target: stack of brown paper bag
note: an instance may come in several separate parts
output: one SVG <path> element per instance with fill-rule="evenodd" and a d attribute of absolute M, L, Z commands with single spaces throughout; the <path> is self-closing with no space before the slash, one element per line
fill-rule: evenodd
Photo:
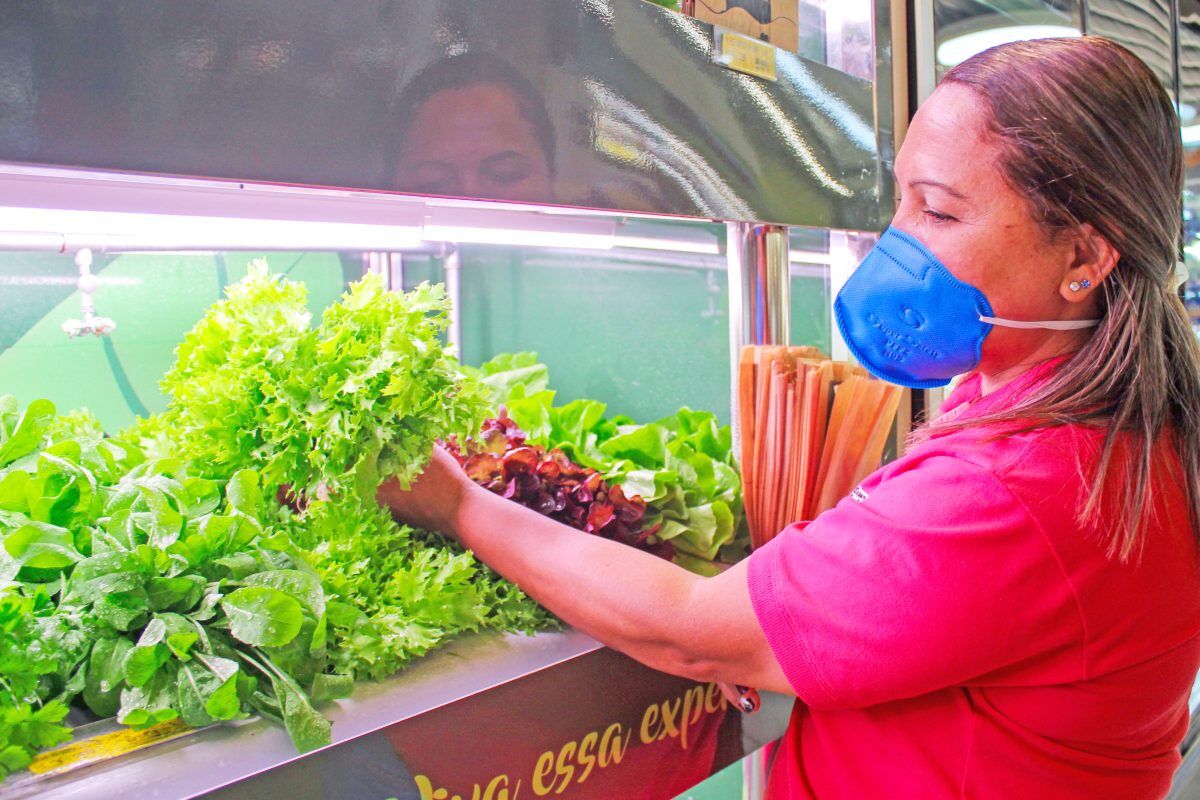
<path fill-rule="evenodd" d="M 815 347 L 751 346 L 742 350 L 739 367 L 739 424 L 745 508 L 753 547 L 759 547 L 791 523 L 812 519 L 833 506 L 879 465 L 903 392 L 902 388 L 871 377 L 863 368 L 826 359 Z"/>

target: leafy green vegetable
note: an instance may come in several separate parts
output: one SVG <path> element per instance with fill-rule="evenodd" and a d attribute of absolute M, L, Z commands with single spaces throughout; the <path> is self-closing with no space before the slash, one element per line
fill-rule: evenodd
<path fill-rule="evenodd" d="M 549 372 L 546 366 L 538 362 L 536 353 L 528 352 L 498 355 L 478 368 L 465 365 L 461 367 L 463 373 L 475 379 L 490 392 L 496 404 L 502 403 L 513 395 L 517 386 L 522 386 L 524 394 L 533 394 L 547 389 L 549 385 Z"/>
<path fill-rule="evenodd" d="M 80 560 L 81 554 L 75 549 L 73 536 L 70 531 L 45 522 L 28 522 L 9 534 L 4 539 L 4 548 L 22 567 L 53 570 L 62 569 Z"/>
<path fill-rule="evenodd" d="M 375 504 L 375 488 L 387 474 L 410 480 L 419 472 L 435 441 L 472 430 L 483 416 L 490 377 L 465 378 L 442 341 L 448 304 L 443 290 L 425 285 L 406 295 L 389 292 L 372 276 L 357 284 L 312 328 L 303 286 L 272 275 L 260 264 L 185 337 L 163 382 L 170 408 L 109 439 L 86 410 L 58 416 L 47 401 L 33 401 L 23 412 L 12 397 L 0 397 L 0 776 L 25 767 L 37 750 L 64 742 L 71 734 L 61 723 L 72 700 L 136 728 L 176 719 L 197 727 L 258 713 L 280 721 L 301 751 L 329 743 L 331 725 L 312 705 L 349 695 L 354 680 L 383 677 L 456 634 L 479 629 L 531 630 L 554 623 L 550 615 L 463 550 L 431 535 L 399 526 Z M 273 498 L 283 484 L 306 496 L 303 513 L 276 504 Z M 523 381 L 544 385 L 544 368 L 515 359 Z"/>
<path fill-rule="evenodd" d="M 313 502 L 304 518 L 293 520 L 292 536 L 301 547 L 310 549 L 309 559 L 324 585 L 329 633 L 329 658 L 333 671 L 359 680 L 383 678 L 448 638 L 464 631 L 487 629 L 532 631 L 552 624 L 552 617 L 517 589 L 474 560 L 472 556 L 445 541 L 396 525 L 385 511 L 373 506 L 364 506 L 349 498 Z"/>
<path fill-rule="evenodd" d="M 55 406 L 48 400 L 34 400 L 18 417 L 15 398 L 7 395 L 0 406 L 0 467 L 6 466 L 38 449 L 55 415 Z"/>
<path fill-rule="evenodd" d="M 327 309 L 319 326 L 311 329 L 304 286 L 270 274 L 261 262 L 187 334 L 177 351 L 177 362 L 161 381 L 171 406 L 157 429 L 174 430 L 179 452 L 218 478 L 229 478 L 236 469 L 251 466 L 262 472 L 266 486 L 313 492 L 319 485 L 335 493 L 354 487 L 364 501 L 370 501 L 381 478 L 394 474 L 405 484 L 418 474 L 437 438 L 473 429 L 484 413 L 484 391 L 473 381 L 463 381 L 455 361 L 439 339 L 448 324 L 448 300 L 443 289 L 424 284 L 406 295 L 387 291 L 378 276 L 370 275 L 352 286 L 339 303 Z"/>
<path fill-rule="evenodd" d="M 61 724 L 68 710 L 64 701 L 50 697 L 50 685 L 47 679 L 57 668 L 55 648 L 48 640 L 40 624 L 43 611 L 35 599 L 18 594 L 13 588 L 0 593 L 0 780 L 12 771 L 24 768 L 38 750 L 59 744 L 70 739 L 69 730 Z"/>
<path fill-rule="evenodd" d="M 661 525 L 656 536 L 673 544 L 681 556 L 677 561 L 695 571 L 705 571 L 700 562 L 715 560 L 724 548 L 734 548 L 745 535 L 742 529 L 741 483 L 732 449 L 732 430 L 719 425 L 714 414 L 682 408 L 675 414 L 649 424 L 639 424 L 624 416 L 606 418 L 604 403 L 580 399 L 556 407 L 554 391 L 547 389 L 547 374 L 534 353 L 502 354 L 476 369 L 465 368 L 470 375 L 485 376 L 495 404 L 504 404 L 513 420 L 525 431 L 531 443 L 563 450 L 572 461 L 599 471 L 608 482 L 620 484 L 627 495 L 638 494 L 647 502 L 646 525 Z"/>
<path fill-rule="evenodd" d="M 236 661 L 215 656 L 199 655 L 196 660 L 180 665 L 176 680 L 176 690 L 180 715 L 184 722 L 194 727 L 198 727 L 243 716 L 237 690 L 237 680 L 240 668 Z"/>
<path fill-rule="evenodd" d="M 222 600 L 222 606 L 228 617 L 232 634 L 241 641 L 254 646 L 282 646 L 293 640 L 300 631 L 304 619 L 301 604 L 293 597 L 279 590 L 265 586 L 252 586 L 236 590 Z"/>
<path fill-rule="evenodd" d="M 70 732 L 62 723 L 69 710 L 66 704 L 57 700 L 52 700 L 39 707 L 28 704 L 11 707 L 0 707 L 0 778 L 6 777 L 10 772 L 26 768 L 37 751 L 58 745 L 70 740 Z"/>
<path fill-rule="evenodd" d="M 126 655 L 124 663 L 124 676 L 126 684 L 133 687 L 142 687 L 151 681 L 162 667 L 172 658 L 172 652 L 163 641 L 166 633 L 166 626 L 160 618 L 155 618 L 144 628 L 134 648 Z"/>

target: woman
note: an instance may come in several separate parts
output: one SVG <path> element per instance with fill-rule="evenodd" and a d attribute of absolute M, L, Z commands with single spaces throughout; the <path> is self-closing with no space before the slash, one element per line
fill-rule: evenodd
<path fill-rule="evenodd" d="M 379 496 L 403 520 L 447 532 L 572 625 L 640 661 L 670 673 L 791 693 L 799 698 L 768 783 L 773 797 L 868 798 L 1141 798 L 1166 794 L 1188 720 L 1187 695 L 1200 663 L 1200 507 L 1200 357 L 1175 289 L 1181 200 L 1181 146 L 1172 102 L 1147 67 L 1128 51 L 1101 38 L 1014 43 L 989 50 L 951 70 L 914 119 L 894 168 L 903 196 L 890 228 L 838 298 L 838 323 L 861 359 L 877 374 L 911 385 L 936 385 L 962 370 L 972 371 L 945 403 L 943 417 L 919 431 L 907 454 L 869 478 L 836 508 L 810 523 L 795 525 L 723 575 L 705 580 L 640 552 L 568 529 L 473 486 L 441 452 L 410 492 L 386 483 Z"/>

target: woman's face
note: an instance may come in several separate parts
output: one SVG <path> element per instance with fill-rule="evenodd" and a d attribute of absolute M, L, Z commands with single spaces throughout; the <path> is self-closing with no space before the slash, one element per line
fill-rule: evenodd
<path fill-rule="evenodd" d="M 895 163 L 895 174 L 902 198 L 892 226 L 918 238 L 960 279 L 980 289 L 991 303 L 995 316 L 1019 320 L 1085 319 L 1096 309 L 1067 300 L 1068 270 L 1075 261 L 1077 251 L 1072 237 L 1050 238 L 1037 222 L 1032 205 L 1005 181 L 1000 168 L 1000 144 L 986 131 L 986 106 L 973 90 L 953 83 L 938 88 L 916 113 Z M 985 372 L 1009 366 L 1037 352 L 1051 332 L 1043 330 L 1025 331 L 995 327 L 985 340 L 980 368 Z"/>
<path fill-rule="evenodd" d="M 399 164 L 399 186 L 405 191 L 448 196 L 534 202 L 545 202 L 552 199 L 552 181 L 546 153 L 531 122 L 522 112 L 512 91 L 502 86 L 480 83 L 438 92 L 415 109 Z"/>

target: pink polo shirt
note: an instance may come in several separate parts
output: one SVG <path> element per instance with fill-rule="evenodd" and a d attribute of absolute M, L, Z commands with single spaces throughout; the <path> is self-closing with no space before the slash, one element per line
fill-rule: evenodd
<path fill-rule="evenodd" d="M 1200 664 L 1200 568 L 1181 482 L 1166 479 L 1154 488 L 1157 516 L 1140 564 L 1108 561 L 1096 532 L 1083 529 L 1074 520 L 1085 490 L 1079 464 L 1098 448 L 1099 433 L 1075 427 L 1059 427 L 988 442 L 975 430 L 952 433 L 918 446 L 864 481 L 859 490 L 813 522 L 791 526 L 749 559 L 749 587 L 758 621 L 799 699 L 771 770 L 770 798 L 882 798 L 1127 799 L 1162 797 L 1168 790 L 1188 721 L 1188 694 Z M 963 419 L 1012 402 L 1056 368 L 1050 361 L 981 399 L 978 376 L 966 380 L 947 400 L 945 414 Z"/>

